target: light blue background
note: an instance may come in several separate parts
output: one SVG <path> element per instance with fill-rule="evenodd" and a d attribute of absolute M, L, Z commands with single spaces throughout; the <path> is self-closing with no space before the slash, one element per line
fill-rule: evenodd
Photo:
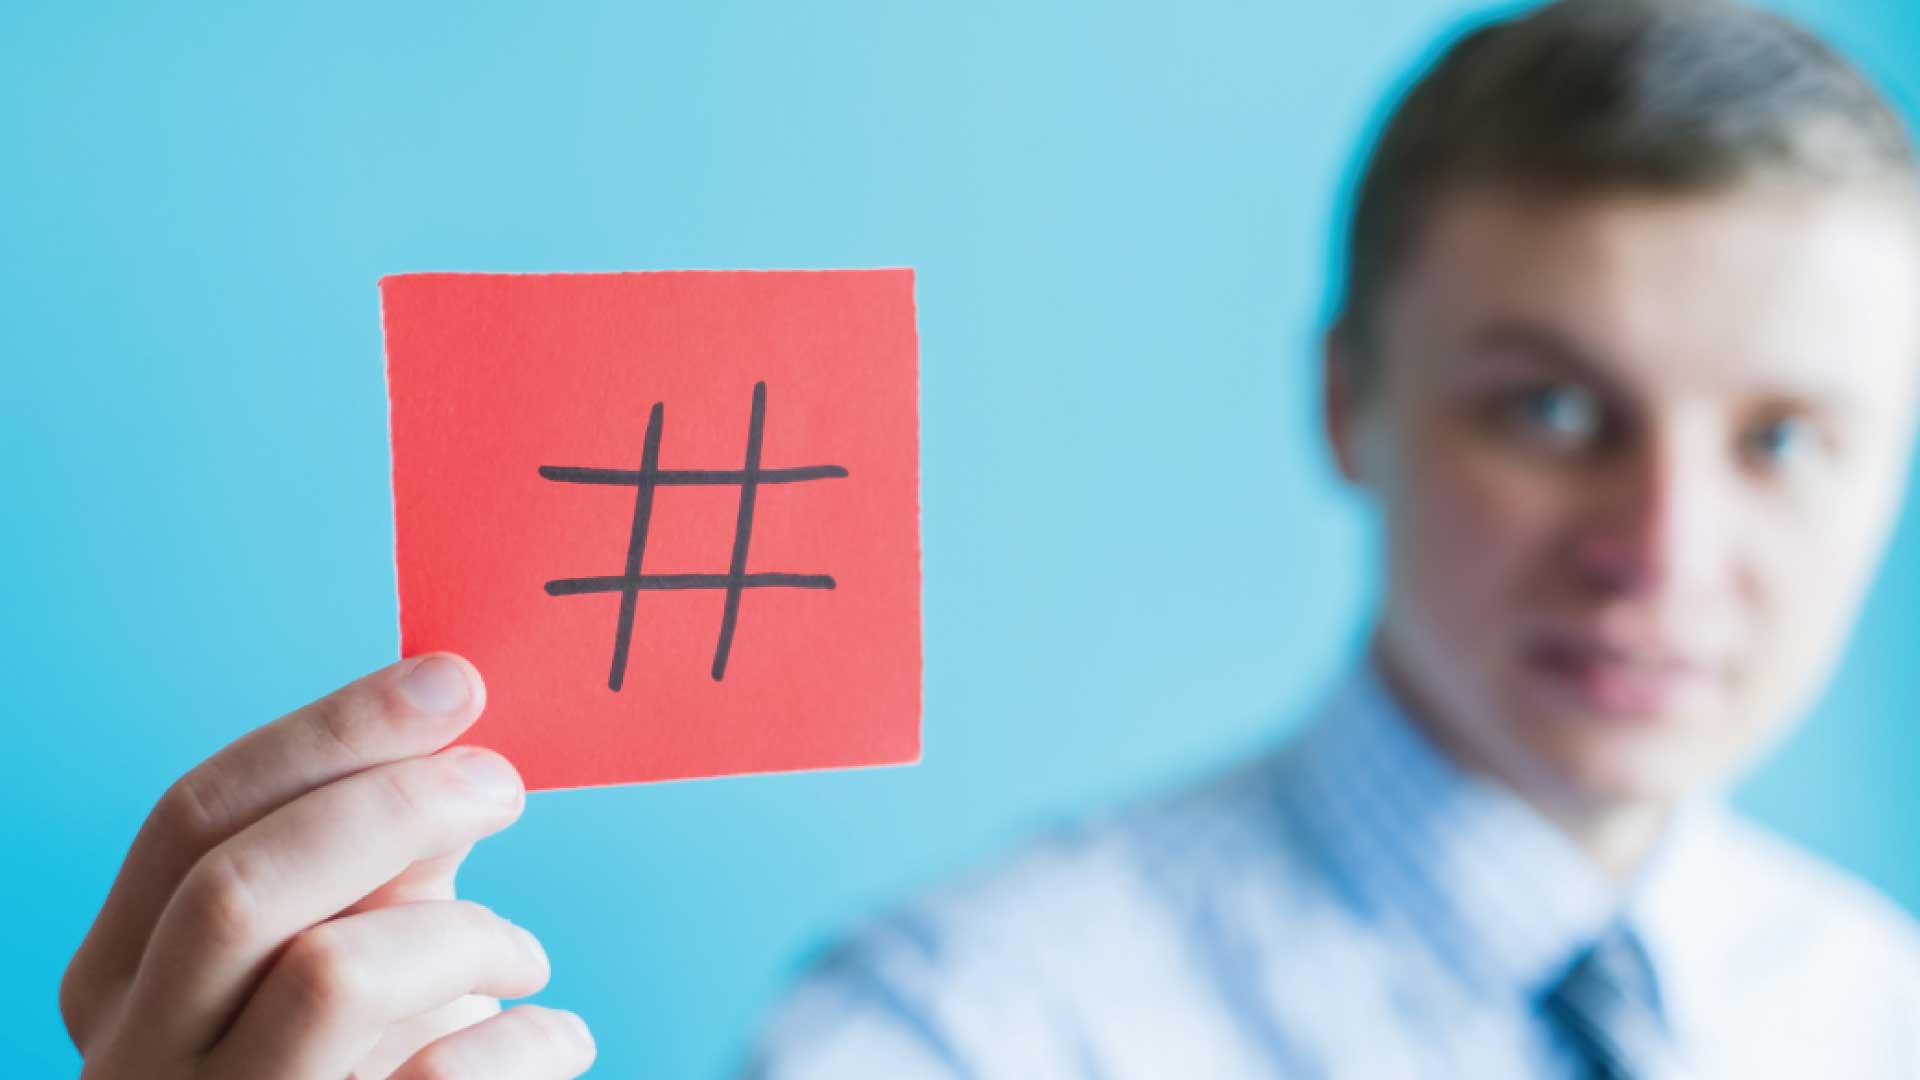
<path fill-rule="evenodd" d="M 1312 352 L 1352 152 L 1386 92 L 1468 6 L 1427 0 L 1340 4 L 1041 5 L 975 1 L 947 4 L 136 4 L 11 3 L 0 7 L 0 530 L 0 658 L 9 762 L 1 802 L 6 892 L 0 1007 L 11 1075 L 72 1074 L 55 987 L 147 808 L 172 779 L 240 733 L 397 655 L 377 277 L 395 271 L 915 265 L 923 352 L 926 708 L 923 765 L 535 795 L 520 824 L 475 850 L 462 890 L 541 933 L 556 971 L 540 1000 L 580 1010 L 597 1029 L 603 1076 L 713 1076 L 726 1067 L 809 948 L 850 918 L 1006 847 L 1034 825 L 1212 765 L 1282 734 L 1352 645 L 1372 586 L 1366 513 L 1336 486 L 1314 435 Z M 1812 722 L 1742 793 L 1745 806 L 1918 908 L 1920 536 L 1910 511 L 1841 675 Z M 1908 1 L 1795 4 L 1912 105 L 1920 95 L 1920 8 Z"/>

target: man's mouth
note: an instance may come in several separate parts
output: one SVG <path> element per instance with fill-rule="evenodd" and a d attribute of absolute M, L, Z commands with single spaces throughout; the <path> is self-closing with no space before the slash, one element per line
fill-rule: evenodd
<path fill-rule="evenodd" d="M 1530 636 L 1523 651 L 1524 664 L 1544 691 L 1557 702 L 1625 723 L 1651 723 L 1708 688 L 1713 667 L 1680 649 L 1561 630 L 1548 630 Z"/>

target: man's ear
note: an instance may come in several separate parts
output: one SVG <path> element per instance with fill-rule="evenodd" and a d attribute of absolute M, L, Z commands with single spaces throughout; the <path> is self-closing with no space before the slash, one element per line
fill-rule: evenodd
<path fill-rule="evenodd" d="M 1354 380 L 1350 335 L 1346 332 L 1342 321 L 1336 321 L 1325 333 L 1322 344 L 1323 432 L 1332 456 L 1342 477 L 1349 483 L 1365 487 L 1369 481 L 1360 465 L 1360 452 L 1356 444 L 1359 413 L 1362 407 Z"/>

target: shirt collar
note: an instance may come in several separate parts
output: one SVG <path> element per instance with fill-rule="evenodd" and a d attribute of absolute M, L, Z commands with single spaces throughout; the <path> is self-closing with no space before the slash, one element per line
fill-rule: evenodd
<path fill-rule="evenodd" d="M 1286 791 L 1348 883 L 1379 911 L 1395 910 L 1449 965 L 1488 992 L 1533 998 L 1551 986 L 1615 918 L 1625 915 L 1651 957 L 1657 986 L 1665 980 L 1672 955 L 1700 925 L 1692 920 L 1679 881 L 1695 874 L 1720 802 L 1718 789 L 1706 791 L 1682 804 L 1651 856 L 1628 883 L 1616 884 L 1562 830 L 1505 785 L 1463 770 L 1416 725 L 1370 659 L 1365 659 L 1337 686 L 1290 750 Z"/>
<path fill-rule="evenodd" d="M 1691 1041 L 1703 1033 L 1704 1022 L 1726 987 L 1715 984 L 1725 949 L 1740 936 L 1742 905 L 1753 901 L 1738 861 L 1733 856 L 1728 780 L 1722 778 L 1681 802 L 1660 841 L 1626 888 L 1622 916 L 1638 936 L 1652 964 L 1665 1021 L 1684 1040 Z"/>

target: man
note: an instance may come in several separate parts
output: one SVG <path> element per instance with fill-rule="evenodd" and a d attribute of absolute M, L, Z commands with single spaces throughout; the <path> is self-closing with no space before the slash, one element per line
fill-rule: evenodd
<path fill-rule="evenodd" d="M 1889 901 L 1727 810 L 1724 788 L 1785 733 L 1826 679 L 1881 552 L 1904 486 L 1920 381 L 1920 185 L 1903 127 L 1855 71 L 1785 22 L 1719 1 L 1568 0 L 1466 36 L 1410 94 L 1376 147 L 1354 214 L 1343 312 L 1327 339 L 1326 428 L 1341 469 L 1385 508 L 1386 592 L 1368 652 L 1300 736 L 1223 777 L 1106 815 L 861 930 L 805 981 L 768 1027 L 749 1072 L 771 1076 L 1920 1076 L 1920 933 Z M 452 872 L 473 841 L 509 824 L 523 802 L 518 778 L 497 754 L 442 748 L 479 714 L 484 693 L 470 665 L 442 655 L 408 659 L 250 734 L 181 778 L 149 818 L 62 984 L 61 1009 L 91 1077 L 565 1077 L 588 1067 L 592 1038 L 567 1014 L 494 1000 L 532 992 L 548 975 L 538 943 L 479 906 L 453 899 Z"/>
<path fill-rule="evenodd" d="M 1857 74 L 1799 29 L 1732 4 L 1572 0 L 1469 33 L 1413 89 L 1380 137 L 1354 208 L 1345 304 L 1325 350 L 1327 432 L 1340 468 L 1384 508 L 1387 583 L 1368 654 L 1299 738 L 1227 775 L 1037 843 L 1006 869 L 955 885 L 857 935 L 813 973 L 769 1027 L 752 1070 L 764 1076 L 1920 1077 L 1920 933 L 1889 901 L 1731 814 L 1721 798 L 1732 778 L 1780 738 L 1826 680 L 1882 549 L 1905 482 L 1920 369 L 1920 187 L 1902 125 Z"/>

